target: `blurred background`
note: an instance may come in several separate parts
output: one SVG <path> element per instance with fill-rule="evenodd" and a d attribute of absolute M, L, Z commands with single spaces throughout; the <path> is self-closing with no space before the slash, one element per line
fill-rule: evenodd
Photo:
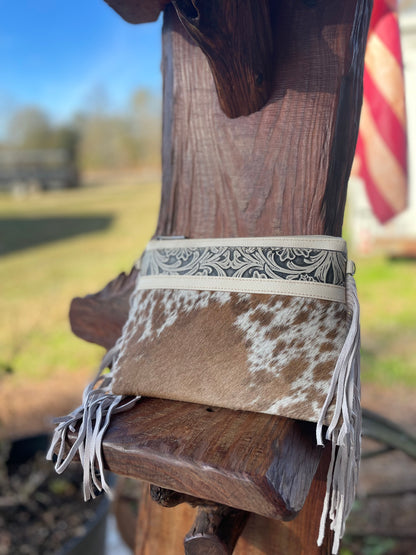
<path fill-rule="evenodd" d="M 0 433 L 14 436 L 44 427 L 46 417 L 64 411 L 79 398 L 79 388 L 91 374 L 102 354 L 100 349 L 78 340 L 69 333 L 68 310 L 71 297 L 97 291 L 120 272 L 129 270 L 153 232 L 158 211 L 160 179 L 161 93 L 161 22 L 136 26 L 127 24 L 101 0 L 60 4 L 50 0 L 40 3 L 27 0 L 18 6 L 3 3 L 0 33 L 0 287 L 1 294 L 0 369 L 0 388 L 9 401 L 0 408 Z"/>
<path fill-rule="evenodd" d="M 0 439 L 15 439 L 49 430 L 52 416 L 66 413 L 79 403 L 82 389 L 91 378 L 104 350 L 75 338 L 71 333 L 67 316 L 71 298 L 96 292 L 122 271 L 128 272 L 151 236 L 156 224 L 160 191 L 161 88 L 161 20 L 138 27 L 127 24 L 101 0 L 66 2 L 24 0 L 16 4 L 0 0 L 2 16 L 0 29 Z M 344 232 L 358 267 L 356 276 L 362 311 L 362 361 L 363 405 L 392 420 L 411 435 L 416 436 L 416 159 L 416 0 L 403 0 L 399 5 L 407 107 L 408 161 L 408 207 L 382 225 L 375 215 L 358 170 L 351 180 Z M 416 553 L 416 461 L 400 451 L 379 456 L 363 467 L 361 493 L 357 506 L 364 507 L 369 522 L 353 522 L 343 553 L 362 553 L 371 555 Z M 377 528 L 384 502 L 396 514 Z M 0 554 L 11 552 L 6 540 L 2 543 L 2 521 L 0 516 Z"/>

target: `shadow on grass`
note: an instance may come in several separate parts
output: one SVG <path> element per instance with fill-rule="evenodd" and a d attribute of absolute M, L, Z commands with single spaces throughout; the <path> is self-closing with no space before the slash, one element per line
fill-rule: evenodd
<path fill-rule="evenodd" d="M 46 217 L 32 217 L 26 218 L 22 217 L 0 218 L 0 256 L 28 248 L 85 234 L 106 230 L 111 224 L 113 220 L 113 216 L 109 214 L 95 215 L 66 216 Z"/>

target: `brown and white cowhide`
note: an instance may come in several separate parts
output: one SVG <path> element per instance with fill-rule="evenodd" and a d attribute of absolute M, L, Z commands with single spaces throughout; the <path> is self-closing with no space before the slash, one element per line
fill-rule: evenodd
<path fill-rule="evenodd" d="M 112 389 L 114 393 L 140 395 L 192 402 L 234 409 L 262 412 L 304 420 L 317 421 L 327 394 L 333 371 L 347 333 L 347 318 L 345 305 L 338 302 L 300 297 L 246 293 L 179 290 L 136 290 L 132 297 L 129 318 L 125 325 L 119 356 L 115 362 Z M 327 415 L 327 424 L 333 414 L 331 408 Z"/>

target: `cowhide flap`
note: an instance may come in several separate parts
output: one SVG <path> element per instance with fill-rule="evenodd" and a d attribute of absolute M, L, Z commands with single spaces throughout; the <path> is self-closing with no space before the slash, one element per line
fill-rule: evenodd
<path fill-rule="evenodd" d="M 301 297 L 217 291 L 172 290 L 168 289 L 146 290 L 136 289 L 133 295 L 129 319 L 125 327 L 119 356 L 115 363 L 112 389 L 115 394 L 130 394 L 193 402 L 228 408 L 261 412 L 317 422 L 327 394 L 333 371 L 347 333 L 347 318 L 344 303 Z"/>

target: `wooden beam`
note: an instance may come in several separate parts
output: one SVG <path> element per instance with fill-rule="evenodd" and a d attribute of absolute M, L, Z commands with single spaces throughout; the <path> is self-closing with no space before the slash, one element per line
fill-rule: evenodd
<path fill-rule="evenodd" d="M 160 13 L 166 6 L 170 0 L 104 0 L 111 7 L 124 19 L 128 22 L 136 24 L 156 21 Z"/>
<path fill-rule="evenodd" d="M 122 328 L 127 318 L 129 309 L 129 298 L 134 286 L 137 276 L 137 271 L 133 268 L 129 275 L 123 273 L 107 284 L 99 293 L 88 295 L 83 298 L 77 297 L 72 300 L 69 315 L 71 327 L 74 334 L 85 340 L 110 349 L 121 335 Z"/>
<path fill-rule="evenodd" d="M 213 408 L 195 404 L 144 398 L 132 409 L 124 413 L 115 415 L 103 443 L 106 465 L 113 472 L 153 483 L 158 486 L 273 518 L 292 519 L 302 507 L 320 460 L 323 449 L 315 445 L 314 424 L 262 414 Z"/>

